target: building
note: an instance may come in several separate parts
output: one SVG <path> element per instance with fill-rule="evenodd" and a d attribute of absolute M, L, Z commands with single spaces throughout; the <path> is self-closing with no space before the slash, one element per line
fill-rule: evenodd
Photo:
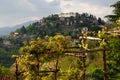
<path fill-rule="evenodd" d="M 71 16 L 75 17 L 77 15 L 75 13 L 71 12 L 69 13 L 63 13 L 59 14 L 59 17 L 71 17 Z"/>

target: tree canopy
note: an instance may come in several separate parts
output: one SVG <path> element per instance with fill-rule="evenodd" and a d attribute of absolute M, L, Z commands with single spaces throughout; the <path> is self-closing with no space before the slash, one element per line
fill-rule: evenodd
<path fill-rule="evenodd" d="M 114 8 L 113 13 L 113 15 L 110 15 L 104 16 L 110 20 L 110 21 L 115 22 L 120 19 L 120 1 L 116 2 L 115 4 L 113 4 L 109 6 Z"/>

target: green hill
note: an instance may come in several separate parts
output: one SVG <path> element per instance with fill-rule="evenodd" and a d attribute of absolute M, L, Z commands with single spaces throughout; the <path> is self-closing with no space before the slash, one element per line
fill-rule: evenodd
<path fill-rule="evenodd" d="M 48 17 L 41 19 L 39 19 L 41 20 L 32 24 L 27 27 L 21 26 L 21 28 L 20 28 L 15 31 L 10 33 L 9 36 L 1 37 L 0 40 L 0 63 L 5 66 L 8 67 L 12 66 L 11 65 L 14 61 L 11 57 L 11 55 L 15 54 L 19 54 L 18 51 L 21 46 L 23 46 L 23 44 L 28 42 L 28 41 L 32 39 L 36 39 L 38 37 L 44 38 L 46 35 L 53 36 L 58 33 L 66 36 L 70 36 L 74 39 L 78 38 L 81 32 L 81 30 L 83 27 L 87 27 L 89 32 L 92 31 L 96 32 L 101 29 L 100 25 L 104 25 L 106 23 L 100 18 L 98 18 L 98 19 L 94 16 L 90 14 L 86 13 L 78 14 L 80 13 L 63 13 L 59 14 L 55 14 L 53 16 L 53 14 L 48 16 Z"/>

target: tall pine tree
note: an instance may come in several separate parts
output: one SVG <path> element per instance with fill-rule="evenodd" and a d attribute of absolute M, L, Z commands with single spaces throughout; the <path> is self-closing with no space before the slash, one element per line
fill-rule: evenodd
<path fill-rule="evenodd" d="M 109 7 L 113 7 L 114 8 L 113 13 L 113 15 L 110 15 L 104 16 L 110 20 L 110 21 L 115 22 L 120 19 L 120 1 L 117 2 Z"/>

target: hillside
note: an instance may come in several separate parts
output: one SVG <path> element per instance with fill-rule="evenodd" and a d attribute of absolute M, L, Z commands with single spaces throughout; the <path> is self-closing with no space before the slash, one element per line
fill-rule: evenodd
<path fill-rule="evenodd" d="M 20 73 L 20 77 L 21 78 L 29 79 L 29 80 L 34 78 L 36 80 L 48 80 L 58 79 L 67 80 L 72 79 L 81 80 L 82 78 L 87 79 L 98 80 L 103 80 L 103 78 L 107 78 L 111 80 L 116 80 L 120 78 L 120 70 L 119 66 L 120 56 L 119 46 L 120 48 L 119 31 L 120 33 L 119 27 L 112 28 L 108 28 L 104 27 L 101 31 L 101 25 L 102 27 L 105 23 L 105 22 L 99 18 L 98 19 L 94 16 L 86 13 L 81 14 L 75 13 L 66 13 L 58 15 L 57 14 L 48 16 L 49 17 L 44 18 L 39 21 L 32 24 L 28 26 L 27 27 L 23 26 L 12 32 L 7 36 L 1 37 L 0 40 L 0 60 L 1 65 L 2 65 L 9 68 L 13 72 L 12 76 L 15 73 Z M 19 57 L 16 59 L 17 61 L 16 65 L 13 57 Z M 98 38 L 89 37 L 89 36 L 100 37 Z M 84 31 L 80 32 L 82 31 L 80 30 L 86 30 Z M 46 73 L 46 72 L 50 72 L 51 73 Z M 15 75 L 18 77 L 19 75 Z M 17 66 L 18 64 L 19 68 Z M 97 31 L 100 30 L 99 32 Z M 55 34 L 60 34 L 58 35 Z M 81 37 L 82 34 L 82 39 Z M 3 71 L 2 74 L 4 73 Z M 38 73 L 37 75 L 35 74 Z M 31 76 L 28 75 L 33 75 Z"/>
<path fill-rule="evenodd" d="M 15 26 L 3 27 L 0 28 L 0 37 L 9 35 L 11 31 L 12 32 L 15 31 L 17 29 L 23 27 L 21 26 L 25 26 L 26 27 L 35 22 L 38 22 L 36 20 L 34 21 L 30 21 L 16 25 Z"/>
<path fill-rule="evenodd" d="M 20 35 L 25 35 L 30 36 L 28 35 L 32 36 L 31 35 L 34 37 L 40 37 L 44 38 L 44 36 L 49 35 L 49 36 L 53 36 L 57 33 L 63 34 L 63 35 L 67 36 L 68 36 L 68 35 L 73 37 L 71 38 L 78 38 L 79 34 L 81 33 L 81 29 L 84 27 L 87 27 L 88 29 L 88 31 L 92 31 L 97 32 L 99 30 L 101 30 L 101 25 L 103 25 L 106 23 L 102 20 L 100 19 L 102 18 L 98 18 L 98 19 L 94 16 L 90 14 L 90 15 L 86 13 L 81 14 L 75 13 L 60 13 L 62 14 L 49 15 L 48 17 L 41 19 L 39 19 L 41 20 L 37 22 L 32 24 L 33 25 L 30 25 L 27 27 L 26 28 L 24 27 L 18 29 L 13 33 L 18 33 L 20 37 Z"/>
<path fill-rule="evenodd" d="M 2 37 L 0 39 L 0 63 L 5 66 L 10 67 L 11 65 L 14 61 L 11 57 L 11 55 L 16 54 L 18 54 L 18 49 L 24 44 L 28 41 L 32 39 L 36 39 L 38 37 L 44 38 L 46 35 L 53 36 L 58 33 L 67 36 L 71 36 L 73 40 L 74 39 L 77 39 L 81 33 L 81 29 L 84 27 L 87 27 L 89 32 L 93 31 L 94 32 L 98 32 L 96 31 L 101 30 L 101 28 L 100 26 L 105 24 L 105 22 L 99 18 L 98 19 L 94 16 L 90 14 L 84 13 L 81 14 L 77 13 L 60 13 L 62 14 L 49 15 L 48 17 L 41 19 L 40 20 L 40 21 L 34 23 L 26 27 L 24 26 L 20 26 L 22 27 L 15 30 L 15 31 L 10 33 L 8 36 Z"/>

